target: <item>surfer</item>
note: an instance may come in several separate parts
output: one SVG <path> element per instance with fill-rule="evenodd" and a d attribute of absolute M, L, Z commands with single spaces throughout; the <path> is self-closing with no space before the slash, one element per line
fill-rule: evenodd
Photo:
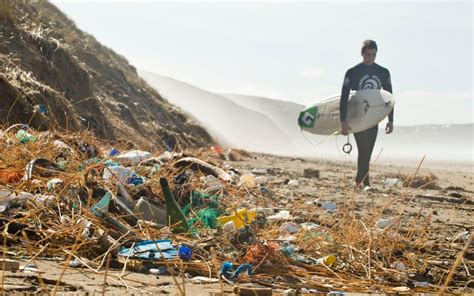
<path fill-rule="evenodd" d="M 349 94 L 351 90 L 374 89 L 384 89 L 392 94 L 392 88 L 390 76 L 390 72 L 385 68 L 375 63 L 377 51 L 377 45 L 375 41 L 371 40 L 365 40 L 362 45 L 361 54 L 364 61 L 351 68 L 346 72 L 341 93 L 340 104 L 340 111 L 341 133 L 347 136 L 351 128 L 346 121 Z M 356 188 L 361 188 L 363 183 L 365 188 L 370 188 L 369 175 L 369 168 L 370 160 L 377 136 L 378 130 L 378 124 L 371 128 L 354 134 L 358 149 L 357 175 L 355 176 Z M 388 117 L 389 120 L 384 131 L 389 135 L 393 130 L 393 115 L 394 111 L 392 110 Z M 370 106 L 365 107 L 370 108 Z"/>

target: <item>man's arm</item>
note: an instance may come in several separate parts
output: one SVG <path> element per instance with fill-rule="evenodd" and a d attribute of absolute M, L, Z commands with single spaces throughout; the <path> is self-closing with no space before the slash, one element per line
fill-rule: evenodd
<path fill-rule="evenodd" d="M 346 121 L 347 113 L 348 100 L 350 91 L 351 79 L 350 74 L 350 70 L 348 70 L 345 75 L 343 84 L 341 92 L 340 103 L 340 119 L 341 123 Z"/>
<path fill-rule="evenodd" d="M 391 79 L 391 76 L 389 70 L 385 70 L 387 71 L 386 78 L 382 81 L 382 85 L 383 89 L 393 94 Z M 394 114 L 394 109 L 392 109 L 392 110 L 388 116 L 389 120 L 389 122 L 392 122 L 393 124 Z"/>
<path fill-rule="evenodd" d="M 382 81 L 382 85 L 383 89 L 393 94 L 390 71 L 386 70 L 386 76 L 384 80 Z M 392 133 L 393 129 L 394 111 L 394 107 L 388 116 L 389 121 L 386 126 L 385 130 L 386 134 L 388 134 Z"/>
<path fill-rule="evenodd" d="M 344 135 L 348 135 L 350 128 L 346 121 L 348 100 L 350 91 L 351 79 L 350 70 L 348 70 L 345 75 L 342 89 L 341 93 L 340 104 L 340 115 L 341 129 L 341 133 Z"/>

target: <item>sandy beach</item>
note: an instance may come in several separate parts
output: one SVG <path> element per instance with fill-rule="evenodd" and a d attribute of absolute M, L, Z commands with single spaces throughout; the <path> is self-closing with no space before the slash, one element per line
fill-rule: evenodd
<path fill-rule="evenodd" d="M 429 168 L 422 165 L 417 175 L 434 174 L 439 189 L 431 189 L 385 186 L 383 183 L 386 178 L 400 173 L 407 176 L 418 171 L 416 162 L 397 164 L 376 164 L 371 167 L 372 190 L 367 192 L 362 190 L 355 192 L 353 188 L 353 178 L 355 171 L 355 164 L 341 161 L 295 158 L 253 153 L 245 157 L 240 161 L 224 161 L 219 164 L 223 167 L 232 168 L 241 172 L 249 172 L 253 169 L 265 169 L 275 176 L 275 183 L 269 188 L 272 193 L 272 198 L 250 198 L 240 205 L 250 207 L 258 205 L 268 208 L 288 209 L 307 221 L 317 221 L 323 225 L 334 225 L 341 216 L 323 211 L 321 205 L 328 201 L 336 203 L 338 211 L 350 213 L 355 208 L 354 217 L 358 221 L 375 221 L 380 218 L 399 218 L 408 229 L 414 225 L 423 225 L 427 226 L 426 241 L 451 246 L 445 249 L 427 247 L 423 261 L 428 265 L 437 266 L 436 272 L 449 271 L 462 245 L 454 242 L 456 235 L 464 231 L 472 231 L 474 227 L 472 216 L 474 205 L 473 193 L 474 187 L 472 167 L 468 165 L 457 164 L 452 166 L 441 163 L 428 164 Z M 155 275 L 122 270 L 122 266 L 111 266 L 107 272 L 106 286 L 104 286 L 105 270 L 95 271 L 84 266 L 80 268 L 68 268 L 57 287 L 58 295 L 101 294 L 104 290 L 107 295 L 125 294 L 136 295 L 142 293 L 180 295 L 172 276 L 167 275 Z M 64 258 L 55 259 L 35 259 L 36 266 L 40 271 L 41 280 L 35 276 L 36 273 L 5 271 L 3 285 L 6 292 L 35 293 L 42 284 L 47 290 L 52 291 L 63 269 Z M 222 287 L 218 284 L 194 284 L 188 279 L 184 279 L 186 295 L 218 295 Z M 468 287 L 461 289 L 462 284 L 455 285 L 464 292 L 472 292 L 472 282 L 462 273 L 455 273 L 453 281 L 467 283 Z M 464 266 L 466 272 L 472 273 L 473 251 L 472 246 L 465 257 Z M 319 178 L 306 178 L 302 175 L 305 169 L 317 169 L 320 173 Z M 285 179 L 298 180 L 298 185 L 290 187 L 282 183 Z M 227 293 L 232 293 L 232 286 L 224 283 L 221 290 Z M 292 295 L 283 293 L 285 289 L 274 289 L 274 295 Z M 244 279 L 235 284 L 241 286 L 248 282 Z M 177 278 L 178 282 L 182 284 L 183 278 Z M 262 239 L 268 235 L 260 233 Z M 21 259 L 23 265 L 28 259 Z M 285 287 L 283 282 L 278 285 Z M 286 287 L 291 290 L 291 284 Z"/>

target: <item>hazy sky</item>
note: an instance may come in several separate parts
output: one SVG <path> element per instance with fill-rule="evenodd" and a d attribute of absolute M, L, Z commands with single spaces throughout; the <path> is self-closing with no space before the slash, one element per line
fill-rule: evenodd
<path fill-rule="evenodd" d="M 359 44 L 367 38 L 376 40 L 379 46 L 377 62 L 391 71 L 396 103 L 395 124 L 449 123 L 474 123 L 473 92 L 473 2 L 355 2 L 165 2 L 107 1 L 103 2 L 67 1 L 52 1 L 83 30 L 95 36 L 97 40 L 124 56 L 137 68 L 172 77 L 214 92 L 248 94 L 293 101 L 307 105 L 340 92 L 345 71 L 361 61 Z"/>

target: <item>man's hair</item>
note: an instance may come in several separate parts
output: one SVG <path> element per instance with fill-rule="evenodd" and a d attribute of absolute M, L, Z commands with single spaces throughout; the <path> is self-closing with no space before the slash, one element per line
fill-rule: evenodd
<path fill-rule="evenodd" d="M 369 49 L 373 49 L 377 50 L 377 45 L 375 41 L 373 40 L 366 40 L 362 42 L 361 53 L 363 53 L 367 50 Z"/>

